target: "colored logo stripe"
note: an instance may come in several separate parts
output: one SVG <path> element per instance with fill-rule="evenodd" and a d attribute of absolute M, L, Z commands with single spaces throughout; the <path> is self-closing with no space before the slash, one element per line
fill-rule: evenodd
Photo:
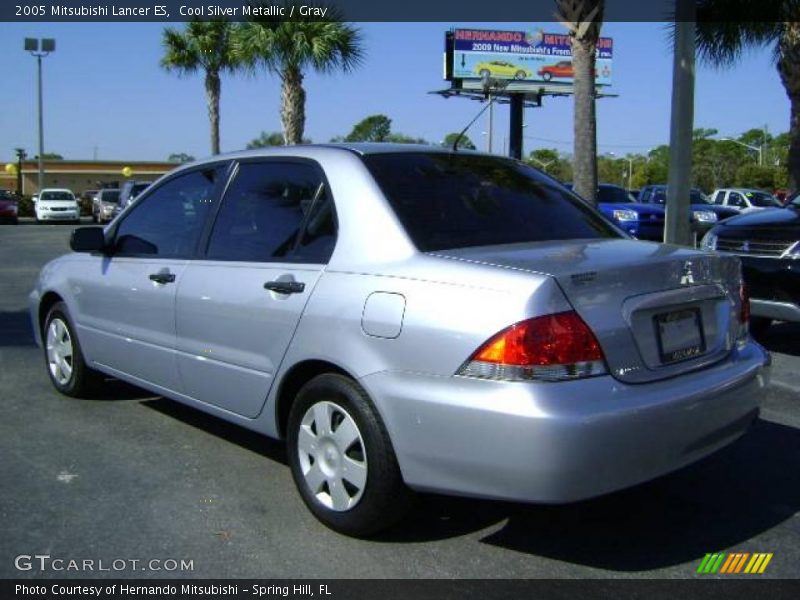
<path fill-rule="evenodd" d="M 696 572 L 700 574 L 714 574 L 718 572 L 722 574 L 737 574 L 743 572 L 747 574 L 762 574 L 773 557 L 773 553 L 744 553 L 707 553 L 702 560 Z"/>

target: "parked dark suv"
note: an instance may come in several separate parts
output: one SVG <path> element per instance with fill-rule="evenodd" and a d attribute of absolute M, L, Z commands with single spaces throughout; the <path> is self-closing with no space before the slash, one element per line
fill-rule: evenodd
<path fill-rule="evenodd" d="M 113 211 L 112 218 L 115 217 L 131 203 L 145 190 L 153 183 L 150 181 L 139 181 L 129 180 L 124 183 L 120 189 L 119 202 Z"/>
<path fill-rule="evenodd" d="M 798 269 L 800 254 L 800 197 L 784 208 L 745 214 L 726 220 L 710 230 L 701 243 L 703 249 L 738 255 L 741 259 L 744 279 L 748 286 L 751 299 L 751 329 L 755 332 L 765 329 L 775 320 L 800 322 L 800 273 Z"/>

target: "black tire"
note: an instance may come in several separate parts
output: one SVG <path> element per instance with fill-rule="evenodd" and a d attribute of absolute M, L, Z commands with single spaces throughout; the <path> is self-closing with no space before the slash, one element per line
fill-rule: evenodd
<path fill-rule="evenodd" d="M 302 387 L 298 393 L 289 414 L 287 437 L 287 451 L 290 468 L 296 485 L 304 502 L 317 519 L 330 528 L 347 535 L 361 537 L 368 536 L 395 524 L 410 508 L 414 495 L 404 484 L 391 442 L 382 420 L 363 389 L 353 380 L 338 374 L 329 373 L 317 376 Z M 353 421 L 360 437 L 345 449 L 344 453 L 331 458 L 328 454 L 334 435 L 348 418 Z M 325 476 L 325 468 L 334 465 L 337 474 L 346 457 L 353 457 L 365 470 L 364 484 L 359 488 L 351 483 L 345 475 Z M 332 433 L 327 436 L 321 434 L 315 417 L 310 429 L 307 419 L 316 414 L 312 408 L 324 404 L 331 412 L 330 423 Z M 329 485 L 337 486 L 336 477 L 342 485 L 338 488 L 353 505 L 346 508 L 335 509 L 325 504 L 324 499 L 334 502 L 334 494 Z M 299 444 L 301 429 L 317 443 L 316 458 L 300 450 Z M 303 469 L 310 471 L 319 463 L 320 491 L 312 491 Z"/>
<path fill-rule="evenodd" d="M 520 70 L 515 73 L 515 79 L 518 80 L 523 80 L 527 77 L 525 76 L 527 75 L 525 71 Z"/>
<path fill-rule="evenodd" d="M 491 72 L 487 69 L 481 69 L 479 73 L 480 77 L 482 78 L 491 76 Z"/>
<path fill-rule="evenodd" d="M 552 75 L 550 72 L 546 72 L 542 74 L 542 79 L 545 81 L 549 81 L 552 79 Z"/>
<path fill-rule="evenodd" d="M 751 334 L 757 336 L 762 335 L 768 330 L 772 323 L 774 319 L 763 317 L 751 317 L 749 324 L 749 330 Z"/>
<path fill-rule="evenodd" d="M 96 389 L 102 378 L 100 374 L 87 366 L 82 354 L 82 350 L 66 306 L 63 302 L 58 302 L 48 312 L 42 333 L 45 363 L 48 375 L 54 387 L 64 395 L 75 397 L 86 397 L 91 395 Z M 71 355 L 69 359 L 64 359 L 71 368 L 69 375 L 54 365 L 50 358 L 50 346 L 54 339 L 64 342 L 68 339 L 71 349 Z M 58 320 L 66 333 L 66 337 L 55 331 L 51 334 L 51 327 Z M 56 374 L 60 373 L 62 377 Z M 58 325 L 54 326 L 59 329 Z"/>

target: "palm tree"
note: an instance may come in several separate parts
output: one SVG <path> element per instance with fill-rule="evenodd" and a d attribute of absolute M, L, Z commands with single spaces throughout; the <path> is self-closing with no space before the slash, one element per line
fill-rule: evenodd
<path fill-rule="evenodd" d="M 790 102 L 790 143 L 788 161 L 790 185 L 794 190 L 800 188 L 800 6 L 795 2 L 784 0 L 700 0 L 697 7 L 697 49 L 702 60 L 719 67 L 732 66 L 746 49 L 757 47 L 772 47 L 778 72 Z"/>
<path fill-rule="evenodd" d="M 297 17 L 290 21 L 279 20 L 271 17 L 254 17 L 252 21 L 241 23 L 236 36 L 236 51 L 243 61 L 252 68 L 260 64 L 281 78 L 281 118 L 286 144 L 301 144 L 305 127 L 305 105 L 306 95 L 303 85 L 305 71 L 309 68 L 322 73 L 329 73 L 335 70 L 349 71 L 359 65 L 363 57 L 362 37 L 359 29 L 342 21 L 330 6 L 325 20 Z"/>
<path fill-rule="evenodd" d="M 232 36 L 234 28 L 230 21 L 221 20 L 211 21 L 201 21 L 197 20 L 189 23 L 184 31 L 179 31 L 172 28 L 165 28 L 162 40 L 164 55 L 161 60 L 161 66 L 168 71 L 175 71 L 182 75 L 192 74 L 201 70 L 205 72 L 205 88 L 211 132 L 211 154 L 218 154 L 220 150 L 219 124 L 220 118 L 221 72 L 234 72 L 239 66 L 238 58 L 232 50 Z"/>
<path fill-rule="evenodd" d="M 604 0 L 556 0 L 557 17 L 569 32 L 574 78 L 574 189 L 578 194 L 592 203 L 596 203 L 597 179 L 597 152 L 595 98 L 595 53 L 603 18 Z"/>

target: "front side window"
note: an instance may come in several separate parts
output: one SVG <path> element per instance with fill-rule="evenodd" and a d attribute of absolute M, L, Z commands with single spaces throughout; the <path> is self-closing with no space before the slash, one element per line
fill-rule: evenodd
<path fill-rule="evenodd" d="M 423 252 L 477 246 L 574 239 L 616 238 L 622 236 L 609 222 L 558 183 L 527 165 L 511 160 L 463 154 L 425 153 L 368 154 L 363 159 L 415 245 Z"/>
<path fill-rule="evenodd" d="M 213 201 L 216 184 L 224 172 L 222 167 L 214 166 L 174 177 L 160 186 L 139 203 L 120 224 L 115 235 L 114 248 L 115 254 L 130 255 L 154 255 L 159 257 L 186 258 L 193 256 L 207 215 Z"/>
<path fill-rule="evenodd" d="M 264 161 L 242 163 L 226 193 L 211 234 L 206 255 L 207 259 L 255 262 L 277 262 L 284 261 L 324 263 L 330 257 L 335 239 L 334 213 L 331 199 L 319 167 L 307 162 Z"/>

